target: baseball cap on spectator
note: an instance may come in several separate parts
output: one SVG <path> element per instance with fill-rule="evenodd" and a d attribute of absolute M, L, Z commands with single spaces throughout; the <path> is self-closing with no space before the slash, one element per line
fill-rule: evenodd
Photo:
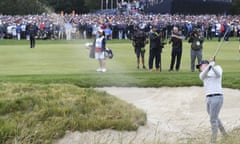
<path fill-rule="evenodd" d="M 198 70 L 202 64 L 209 64 L 209 61 L 207 60 L 202 60 L 196 67 Z"/>

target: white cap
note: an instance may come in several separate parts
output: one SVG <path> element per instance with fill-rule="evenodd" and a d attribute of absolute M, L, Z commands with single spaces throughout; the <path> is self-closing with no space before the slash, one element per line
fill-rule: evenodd
<path fill-rule="evenodd" d="M 98 32 L 102 33 L 104 31 L 100 28 L 99 27 Z"/>

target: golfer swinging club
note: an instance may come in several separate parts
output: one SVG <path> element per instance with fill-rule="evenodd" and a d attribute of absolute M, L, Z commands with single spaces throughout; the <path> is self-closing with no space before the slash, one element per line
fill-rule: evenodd
<path fill-rule="evenodd" d="M 218 128 L 223 135 L 223 136 L 227 136 L 227 134 L 219 118 L 219 113 L 221 109 L 223 102 L 222 82 L 222 68 L 218 65 L 215 66 L 215 57 L 210 58 L 210 62 L 206 60 L 203 60 L 195 67 L 200 70 L 199 78 L 203 81 L 204 87 L 206 93 L 206 97 L 207 111 L 209 115 L 210 119 L 211 127 L 212 131 L 211 140 L 211 144 L 215 144 L 217 139 L 218 130 Z"/>

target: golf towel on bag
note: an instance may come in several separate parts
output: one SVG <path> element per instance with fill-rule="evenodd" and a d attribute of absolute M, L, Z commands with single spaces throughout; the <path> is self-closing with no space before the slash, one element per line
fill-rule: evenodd
<path fill-rule="evenodd" d="M 85 44 L 86 46 L 90 48 L 89 55 L 90 58 L 94 59 L 95 57 L 95 46 L 96 40 L 95 38 L 92 44 L 89 43 Z"/>
<path fill-rule="evenodd" d="M 94 45 L 90 45 L 89 48 L 90 48 L 89 57 L 94 59 L 95 57 L 95 46 Z"/>

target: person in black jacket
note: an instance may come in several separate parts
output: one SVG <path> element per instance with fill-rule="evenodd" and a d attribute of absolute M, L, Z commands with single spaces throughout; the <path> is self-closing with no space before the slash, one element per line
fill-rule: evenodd
<path fill-rule="evenodd" d="M 34 48 L 35 46 L 35 37 L 37 33 L 37 29 L 38 29 L 36 25 L 32 23 L 30 23 L 27 30 L 28 30 L 30 38 L 30 48 Z"/>
<path fill-rule="evenodd" d="M 140 61 L 140 55 L 141 57 L 142 67 L 144 70 L 145 68 L 146 70 L 144 57 L 145 53 L 145 46 L 147 42 L 147 37 L 145 33 L 146 32 L 144 32 L 139 28 L 137 28 L 136 32 L 133 37 L 132 40 L 133 48 L 134 46 L 134 51 L 136 55 L 137 59 L 137 69 L 139 69 Z"/>
<path fill-rule="evenodd" d="M 153 26 L 152 29 L 152 31 L 149 36 L 150 41 L 149 58 L 149 71 L 153 71 L 153 66 L 154 60 L 155 58 L 155 65 L 156 71 L 161 71 L 161 54 L 163 46 L 160 33 L 157 32 L 157 26 Z"/>
<path fill-rule="evenodd" d="M 175 66 L 176 71 L 179 71 L 180 67 L 182 52 L 182 41 L 184 38 L 184 37 L 180 35 L 177 27 L 174 27 L 173 30 L 173 35 L 172 33 L 171 37 L 169 41 L 169 44 L 172 44 L 171 60 L 171 62 L 169 71 L 172 72 L 175 64 L 175 60 L 176 62 L 176 68 Z"/>

